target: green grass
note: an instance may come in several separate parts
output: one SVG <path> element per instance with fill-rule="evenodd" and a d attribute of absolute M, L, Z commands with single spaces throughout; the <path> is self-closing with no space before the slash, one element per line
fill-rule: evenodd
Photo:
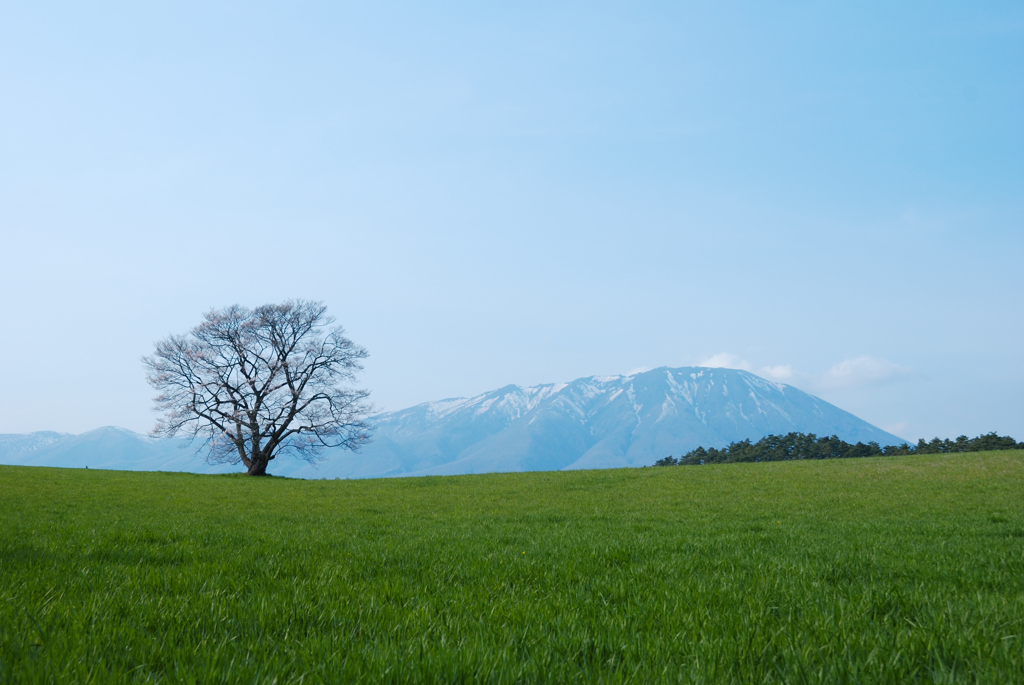
<path fill-rule="evenodd" d="M 849 460 L 359 481 L 320 481 L 0 467 L 0 682 L 686 682 L 787 683 L 1024 682 L 1024 451 Z"/>

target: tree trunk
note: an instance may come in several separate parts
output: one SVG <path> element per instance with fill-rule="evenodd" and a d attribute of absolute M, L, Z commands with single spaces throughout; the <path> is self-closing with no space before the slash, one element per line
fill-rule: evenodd
<path fill-rule="evenodd" d="M 268 460 L 260 456 L 252 459 L 247 471 L 247 475 L 254 476 L 267 476 L 266 470 L 268 465 Z"/>

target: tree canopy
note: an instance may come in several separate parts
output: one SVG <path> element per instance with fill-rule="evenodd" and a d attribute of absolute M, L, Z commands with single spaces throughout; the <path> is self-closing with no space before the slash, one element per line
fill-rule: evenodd
<path fill-rule="evenodd" d="M 954 440 L 934 438 L 930 441 L 920 440 L 915 447 L 906 443 L 889 446 L 881 446 L 876 442 L 850 444 L 834 435 L 820 438 L 814 434 L 792 432 L 785 435 L 769 435 L 755 442 L 748 440 L 734 442 L 722 449 L 698 447 L 678 458 L 671 456 L 658 460 L 656 466 L 744 462 L 779 461 L 810 459 L 828 459 L 939 453 L 971 452 L 1010 449 L 1024 449 L 1024 443 L 1017 443 L 1011 436 L 998 436 L 995 432 L 972 438 L 961 436 Z"/>
<path fill-rule="evenodd" d="M 366 402 L 369 392 L 351 387 L 368 351 L 349 340 L 320 302 L 295 300 L 249 309 L 238 305 L 208 312 L 201 323 L 186 334 L 170 336 L 156 343 L 154 354 L 143 359 L 149 383 L 159 391 L 154 404 L 162 415 L 152 433 L 157 436 L 189 435 L 192 439 L 202 438 L 210 463 L 243 463 L 250 475 L 265 475 L 268 462 L 285 453 L 313 462 L 320 458 L 323 449 L 338 447 L 356 449 L 370 439 L 366 417 L 373 408 Z"/>

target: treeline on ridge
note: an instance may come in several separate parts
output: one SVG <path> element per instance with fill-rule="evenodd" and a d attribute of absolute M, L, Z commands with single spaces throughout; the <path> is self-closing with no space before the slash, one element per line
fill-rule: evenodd
<path fill-rule="evenodd" d="M 961 436 L 954 440 L 935 438 L 931 441 L 919 440 L 916 446 L 905 444 L 882 447 L 876 442 L 850 444 L 834 436 L 820 438 L 813 434 L 792 432 L 786 435 L 770 435 L 752 443 L 749 439 L 732 443 L 723 449 L 698 447 L 678 459 L 671 456 L 658 460 L 655 466 L 692 465 L 720 463 L 799 460 L 808 459 L 835 459 L 916 454 L 954 453 L 1014 449 L 1024 449 L 1024 442 L 1018 443 L 1011 437 L 998 435 L 994 432 L 973 438 Z"/>

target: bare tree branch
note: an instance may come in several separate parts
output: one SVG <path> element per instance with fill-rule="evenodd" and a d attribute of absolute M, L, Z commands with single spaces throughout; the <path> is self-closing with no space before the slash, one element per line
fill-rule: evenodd
<path fill-rule="evenodd" d="M 311 462 L 318 461 L 325 448 L 356 449 L 370 440 L 369 428 L 364 419 L 372 410 L 367 391 L 350 387 L 368 352 L 345 337 L 322 303 L 299 300 L 264 306 L 251 310 L 237 305 L 205 313 L 204 321 L 184 336 L 172 335 L 156 343 L 154 354 L 143 358 L 148 381 L 158 392 L 154 406 L 162 414 L 151 434 L 158 436 L 188 435 L 192 440 L 201 439 L 211 463 L 243 463 L 250 475 L 265 475 L 268 463 L 281 454 L 290 454 Z"/>

